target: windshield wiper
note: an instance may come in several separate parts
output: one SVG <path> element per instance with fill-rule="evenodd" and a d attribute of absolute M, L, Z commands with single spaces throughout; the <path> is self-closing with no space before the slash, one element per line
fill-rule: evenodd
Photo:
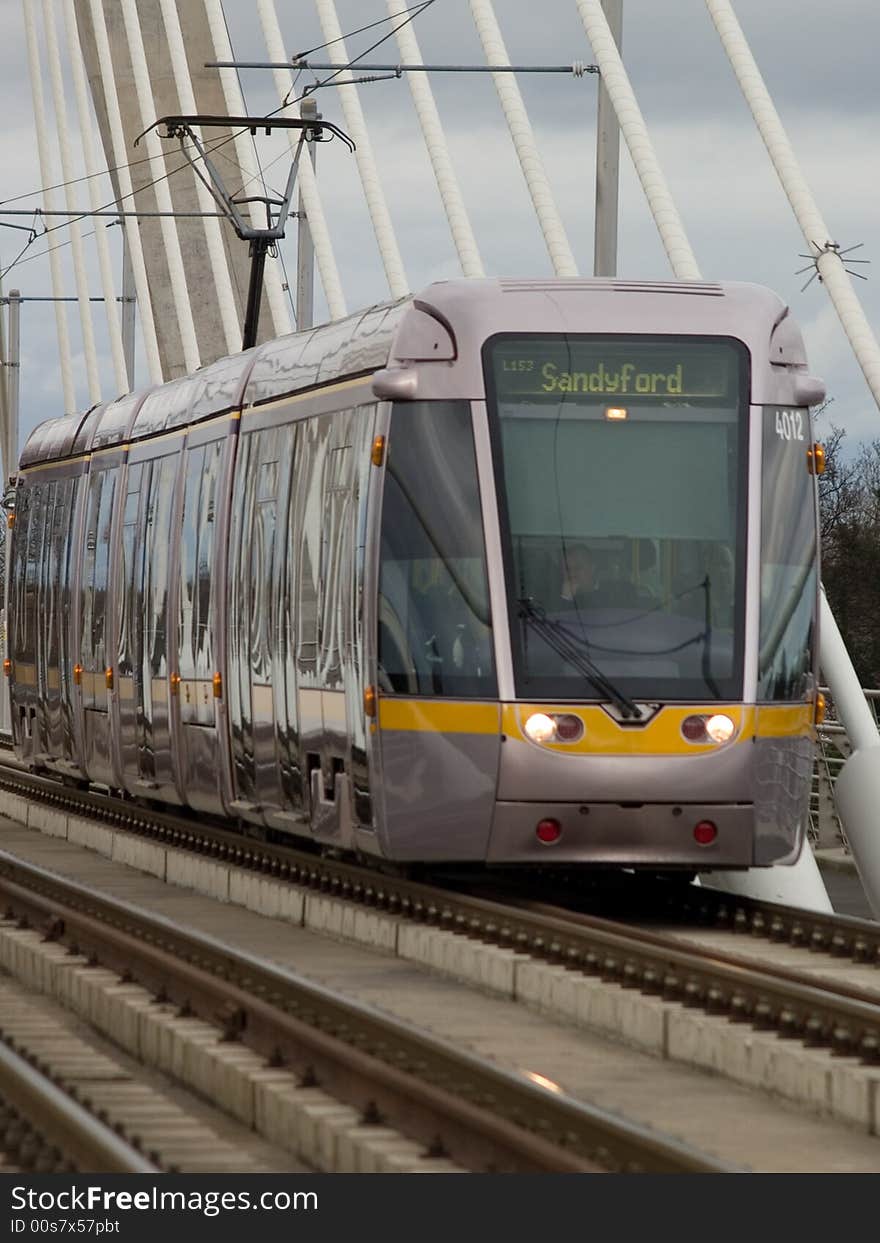
<path fill-rule="evenodd" d="M 581 648 L 578 641 L 559 623 L 548 618 L 544 609 L 530 597 L 518 599 L 522 620 L 528 622 L 539 636 L 567 663 L 575 667 L 599 692 L 608 697 L 625 719 L 641 720 L 642 714 L 638 706 L 615 686 Z"/>

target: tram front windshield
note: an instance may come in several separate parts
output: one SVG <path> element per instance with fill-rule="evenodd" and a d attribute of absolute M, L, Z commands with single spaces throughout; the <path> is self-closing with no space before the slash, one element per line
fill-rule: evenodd
<path fill-rule="evenodd" d="M 734 700 L 742 694 L 748 391 L 748 353 L 740 343 L 728 338 L 540 335 L 492 338 L 484 351 L 505 552 L 517 697 L 532 699 L 615 699 L 608 686 L 625 698 L 643 701 Z"/>

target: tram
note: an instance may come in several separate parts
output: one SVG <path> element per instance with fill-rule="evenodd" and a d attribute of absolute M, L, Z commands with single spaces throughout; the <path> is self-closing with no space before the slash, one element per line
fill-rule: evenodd
<path fill-rule="evenodd" d="M 816 474 L 822 463 L 809 415 L 825 390 L 808 372 L 801 334 L 785 304 L 766 288 L 736 283 L 485 279 L 434 284 L 416 296 L 228 357 L 189 376 L 38 427 L 22 452 L 11 535 L 9 679 L 15 751 L 30 767 L 65 779 L 383 860 L 708 871 L 795 862 L 805 837 L 818 695 L 818 552 Z"/>

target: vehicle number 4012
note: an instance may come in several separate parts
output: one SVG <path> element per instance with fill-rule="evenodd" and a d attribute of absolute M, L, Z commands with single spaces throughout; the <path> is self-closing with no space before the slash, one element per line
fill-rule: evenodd
<path fill-rule="evenodd" d="M 805 441 L 804 426 L 804 417 L 802 412 L 795 410 L 777 410 L 775 417 L 775 430 L 778 437 L 787 441 Z"/>

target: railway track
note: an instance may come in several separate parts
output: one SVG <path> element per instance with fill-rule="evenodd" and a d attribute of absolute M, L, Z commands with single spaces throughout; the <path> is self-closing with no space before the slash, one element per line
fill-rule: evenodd
<path fill-rule="evenodd" d="M 158 1169 L 141 1151 L 97 1118 L 54 1080 L 47 1067 L 39 1067 L 13 1047 L 6 1033 L 0 1029 L 0 1172 L 60 1173 L 64 1172 L 157 1173 Z"/>
<path fill-rule="evenodd" d="M 269 1067 L 292 1069 L 301 1085 L 316 1086 L 355 1110 L 364 1123 L 393 1126 L 432 1153 L 473 1171 L 548 1172 L 722 1172 L 733 1168 L 672 1140 L 578 1101 L 421 1032 L 414 1027 L 222 943 L 0 852 L 0 895 L 7 921 L 40 930 L 45 941 L 61 942 L 92 965 L 116 973 L 124 983 L 136 982 L 183 1014 L 223 1019 L 227 1041 L 242 1043 L 260 1055 Z"/>
<path fill-rule="evenodd" d="M 527 901 L 516 888 L 494 889 L 491 897 L 475 896 L 372 870 L 282 845 L 248 839 L 224 827 L 197 823 L 88 792 L 67 790 L 53 781 L 0 766 L 0 787 L 67 814 L 90 816 L 123 831 L 344 900 L 524 954 L 713 1013 L 874 1063 L 880 1060 L 880 973 L 875 989 L 815 977 L 814 973 L 725 949 L 700 947 L 674 935 L 652 931 L 555 903 Z M 845 916 L 809 912 L 693 887 L 658 884 L 652 894 L 639 892 L 638 921 L 675 923 L 687 927 L 726 930 L 802 950 L 805 969 L 817 953 L 869 967 L 880 966 L 880 924 Z M 583 904 L 583 893 L 562 898 Z"/>

